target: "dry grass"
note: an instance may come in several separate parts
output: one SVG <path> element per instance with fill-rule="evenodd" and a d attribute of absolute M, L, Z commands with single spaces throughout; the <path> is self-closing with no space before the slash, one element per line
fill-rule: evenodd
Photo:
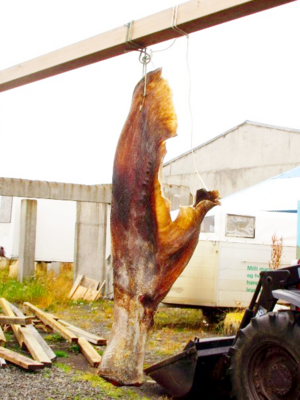
<path fill-rule="evenodd" d="M 277 234 L 275 232 L 272 237 L 271 254 L 271 260 L 269 263 L 269 268 L 272 269 L 277 269 L 281 267 L 281 260 L 283 248 L 283 237 L 279 238 L 275 235 Z"/>
<path fill-rule="evenodd" d="M 243 317 L 244 313 L 243 311 L 239 311 L 235 312 L 227 313 L 223 323 L 224 325 L 223 330 L 225 335 L 232 335 L 236 334 L 238 330 Z"/>
<path fill-rule="evenodd" d="M 42 271 L 37 272 L 35 276 L 24 280 L 22 284 L 15 278 L 9 277 L 8 270 L 0 270 L 0 297 L 4 297 L 9 301 L 15 303 L 22 303 L 26 301 L 30 302 L 39 307 L 47 308 L 52 304 L 59 302 L 66 302 L 68 301 L 67 297 L 71 289 L 73 282 L 73 275 L 72 271 L 64 271 L 60 274 L 56 274 L 53 272 L 49 272 L 49 273 Z"/>

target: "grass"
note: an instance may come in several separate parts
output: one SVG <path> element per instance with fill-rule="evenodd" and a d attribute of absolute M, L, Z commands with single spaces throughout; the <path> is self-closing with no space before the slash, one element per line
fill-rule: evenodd
<path fill-rule="evenodd" d="M 8 277 L 8 269 L 0 270 L 0 297 L 6 298 L 9 302 L 16 303 L 22 303 L 26 301 L 35 304 L 36 306 L 46 308 L 55 303 L 63 302 L 64 303 L 68 301 L 67 296 L 71 289 L 73 282 L 73 275 L 72 271 L 64 271 L 59 275 L 52 272 L 47 273 L 42 271 L 37 272 L 35 276 L 25 279 L 23 283 L 21 283 L 15 278 Z"/>
<path fill-rule="evenodd" d="M 71 366 L 61 363 L 57 362 L 55 362 L 56 367 L 57 367 L 63 371 L 68 374 L 72 373 L 73 369 Z"/>
<path fill-rule="evenodd" d="M 89 381 L 93 387 L 99 387 L 103 391 L 105 395 L 109 396 L 114 399 L 138 400 L 150 400 L 146 397 L 142 397 L 133 390 L 129 388 L 123 387 L 116 387 L 110 383 L 106 381 L 97 374 L 88 373 L 80 372 L 73 378 L 76 380 Z"/>
<path fill-rule="evenodd" d="M 49 341 L 50 342 L 56 343 L 58 342 L 62 342 L 66 340 L 58 333 L 52 333 L 54 334 L 49 334 L 45 336 L 45 340 Z"/>
<path fill-rule="evenodd" d="M 224 324 L 224 328 L 223 328 L 225 336 L 226 335 L 232 335 L 236 334 L 238 330 L 243 317 L 244 313 L 243 311 L 237 311 L 233 312 L 227 313 L 223 323 Z"/>
<path fill-rule="evenodd" d="M 55 355 L 59 358 L 59 357 L 62 358 L 67 358 L 68 356 L 68 355 L 65 351 L 59 350 L 54 350 Z"/>
<path fill-rule="evenodd" d="M 176 329 L 180 331 L 184 329 L 200 329 L 203 325 L 203 314 L 201 309 L 191 308 L 165 307 L 160 307 L 154 317 L 155 322 L 154 327 L 156 329 L 169 328 Z"/>
<path fill-rule="evenodd" d="M 72 343 L 74 344 L 71 344 L 68 348 L 69 351 L 74 353 L 77 354 L 81 353 L 81 351 L 80 346 L 76 343 Z"/>
<path fill-rule="evenodd" d="M 34 278 L 26 279 L 22 285 L 16 279 L 8 277 L 8 271 L 0 271 L 0 297 L 4 297 L 12 303 L 21 303 L 27 300 L 40 308 L 44 309 L 77 326 L 89 331 L 97 333 L 101 336 L 108 337 L 113 321 L 113 301 L 101 299 L 94 302 L 89 302 L 81 300 L 71 302 L 67 297 L 73 283 L 72 271 L 64 271 L 59 275 L 52 273 L 38 272 Z M 235 321 L 237 327 L 243 313 L 238 310 L 218 310 L 204 309 L 204 316 L 201 309 L 193 308 L 185 308 L 162 306 L 159 307 L 154 319 L 154 325 L 150 332 L 146 352 L 145 367 L 153 364 L 182 351 L 188 342 L 196 337 L 200 338 L 205 336 L 230 334 L 228 326 L 232 329 Z M 71 379 L 87 380 L 94 386 L 98 386 L 104 398 L 109 396 L 110 398 L 127 400 L 147 399 L 132 389 L 126 388 L 117 388 L 100 377 L 95 373 L 84 373 L 74 370 L 74 367 L 57 362 L 54 364 L 67 373 L 71 375 Z M 54 351 L 57 357 L 63 358 L 68 356 L 72 358 L 70 352 L 77 353 L 79 350 L 78 345 L 69 345 L 69 347 L 60 346 L 64 349 Z M 47 341 L 59 347 L 59 342 L 66 341 L 59 333 L 45 335 Z M 99 354 L 103 355 L 103 349 L 96 348 Z M 45 377 L 49 376 L 49 372 L 45 373 Z M 225 321 L 226 313 L 228 314 L 226 323 Z M 10 332 L 5 334 L 9 336 Z"/>

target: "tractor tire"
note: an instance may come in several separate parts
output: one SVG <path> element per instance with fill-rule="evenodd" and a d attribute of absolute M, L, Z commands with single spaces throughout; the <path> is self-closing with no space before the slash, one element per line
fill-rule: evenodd
<path fill-rule="evenodd" d="M 238 338 L 234 346 L 231 350 L 231 376 L 234 393 L 237 400 L 300 400 L 300 313 L 291 311 L 283 311 L 275 313 L 274 312 L 252 319 L 250 324 L 239 333 Z"/>

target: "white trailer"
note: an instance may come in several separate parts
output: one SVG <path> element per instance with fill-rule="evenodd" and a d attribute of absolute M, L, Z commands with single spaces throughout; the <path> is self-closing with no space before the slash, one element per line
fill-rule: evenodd
<path fill-rule="evenodd" d="M 272 236 L 275 232 L 278 238 L 283 237 L 282 266 L 288 266 L 296 256 L 297 213 L 255 211 L 246 213 L 223 207 L 217 207 L 208 213 L 202 224 L 199 243 L 188 265 L 174 284 L 163 303 L 221 307 L 246 307 L 249 303 L 258 282 L 260 272 L 269 268 L 269 263 L 271 255 Z"/>

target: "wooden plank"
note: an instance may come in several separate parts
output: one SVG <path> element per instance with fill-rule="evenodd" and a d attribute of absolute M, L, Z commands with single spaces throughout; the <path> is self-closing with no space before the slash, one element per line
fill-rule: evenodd
<path fill-rule="evenodd" d="M 61 324 L 57 321 L 51 317 L 50 318 L 47 314 L 31 304 L 25 301 L 24 306 L 31 310 L 45 325 L 49 325 L 53 330 L 57 332 L 65 339 L 71 343 L 73 342 L 77 343 L 78 339 L 78 337 L 69 331 Z"/>
<path fill-rule="evenodd" d="M 80 346 L 81 351 L 86 358 L 90 365 L 94 367 L 98 367 L 100 365 L 101 361 L 101 357 L 99 354 L 93 347 L 85 338 L 81 337 L 79 337 L 78 342 L 79 348 Z"/>
<path fill-rule="evenodd" d="M 48 326 L 43 324 L 44 323 L 38 323 L 40 324 L 36 324 L 35 327 L 35 328 L 43 330 L 46 333 L 52 333 L 53 331 L 53 329 L 52 328 Z"/>
<path fill-rule="evenodd" d="M 139 44 L 140 48 L 147 47 L 182 35 L 172 27 L 175 25 L 186 33 L 191 33 L 226 22 L 245 16 L 291 2 L 296 0 L 200 0 L 193 0 L 179 5 L 177 11 L 177 20 L 174 22 L 174 7 L 135 21 L 131 30 L 131 40 Z M 127 42 L 128 30 L 125 25 L 112 30 L 52 52 L 4 70 L 0 71 L 0 92 L 14 88 L 52 76 L 120 55 L 136 49 Z"/>
<path fill-rule="evenodd" d="M 83 286 L 78 286 L 76 290 L 71 299 L 74 300 L 76 300 L 83 299 L 83 298 L 88 290 L 89 289 Z"/>
<path fill-rule="evenodd" d="M 41 346 L 36 339 L 32 334 L 27 328 L 28 327 L 21 327 L 20 326 L 19 331 L 23 338 L 23 341 L 31 355 L 33 359 L 49 367 L 53 364 Z"/>
<path fill-rule="evenodd" d="M 106 339 L 103 338 L 97 335 L 93 334 L 75 326 L 70 324 L 67 322 L 63 320 L 59 320 L 59 321 L 62 325 L 66 326 L 68 330 L 69 330 L 78 336 L 80 336 L 84 337 L 91 343 L 97 345 L 106 345 L 107 343 Z"/>
<path fill-rule="evenodd" d="M 39 369 L 44 368 L 44 364 L 38 362 L 10 350 L 3 347 L 0 347 L 0 357 L 6 360 L 23 368 L 30 370 L 35 370 Z"/>
<path fill-rule="evenodd" d="M 6 339 L 3 331 L 0 326 L 0 346 L 4 346 L 6 342 Z"/>
<path fill-rule="evenodd" d="M 68 296 L 69 299 L 71 299 L 78 287 L 82 281 L 84 277 L 84 275 L 78 275 L 76 278 L 72 288 Z"/>
<path fill-rule="evenodd" d="M 96 291 L 98 287 L 99 283 L 99 282 L 93 279 L 89 278 L 83 275 L 83 278 L 80 284 L 80 285 L 85 287 Z"/>
<path fill-rule="evenodd" d="M 56 355 L 55 354 L 43 338 L 35 328 L 33 325 L 28 325 L 27 328 L 29 330 L 39 343 L 51 361 L 55 360 L 56 359 Z M 7 302 L 14 313 L 15 314 L 20 317 L 25 317 L 25 316 L 17 307 L 12 304 L 8 302 Z"/>
<path fill-rule="evenodd" d="M 90 301 L 94 301 L 97 296 L 98 296 L 99 292 L 96 290 L 95 290 L 88 288 L 83 297 L 83 300 Z"/>
<path fill-rule="evenodd" d="M 102 298 L 101 290 L 102 292 L 102 289 L 106 283 L 106 280 L 104 280 L 100 286 L 97 294 L 95 298 L 94 297 L 94 301 L 98 300 L 101 296 Z"/>
<path fill-rule="evenodd" d="M 8 303 L 4 298 L 0 298 L 0 305 L 5 315 L 11 317 L 15 317 L 15 315 L 10 307 Z M 21 348 L 23 345 L 23 341 L 22 337 L 19 332 L 20 325 L 18 324 L 11 324 L 11 327 L 15 335 L 20 346 Z"/>
<path fill-rule="evenodd" d="M 5 359 L 4 359 L 0 357 L 0 368 L 6 368 L 7 366 Z"/>
<path fill-rule="evenodd" d="M 32 322 L 33 317 L 28 316 L 24 317 L 17 317 L 15 316 L 11 317 L 5 316 L 0 316 L 0 325 L 8 324 L 12 325 L 10 324 L 28 325 L 33 323 Z"/>

